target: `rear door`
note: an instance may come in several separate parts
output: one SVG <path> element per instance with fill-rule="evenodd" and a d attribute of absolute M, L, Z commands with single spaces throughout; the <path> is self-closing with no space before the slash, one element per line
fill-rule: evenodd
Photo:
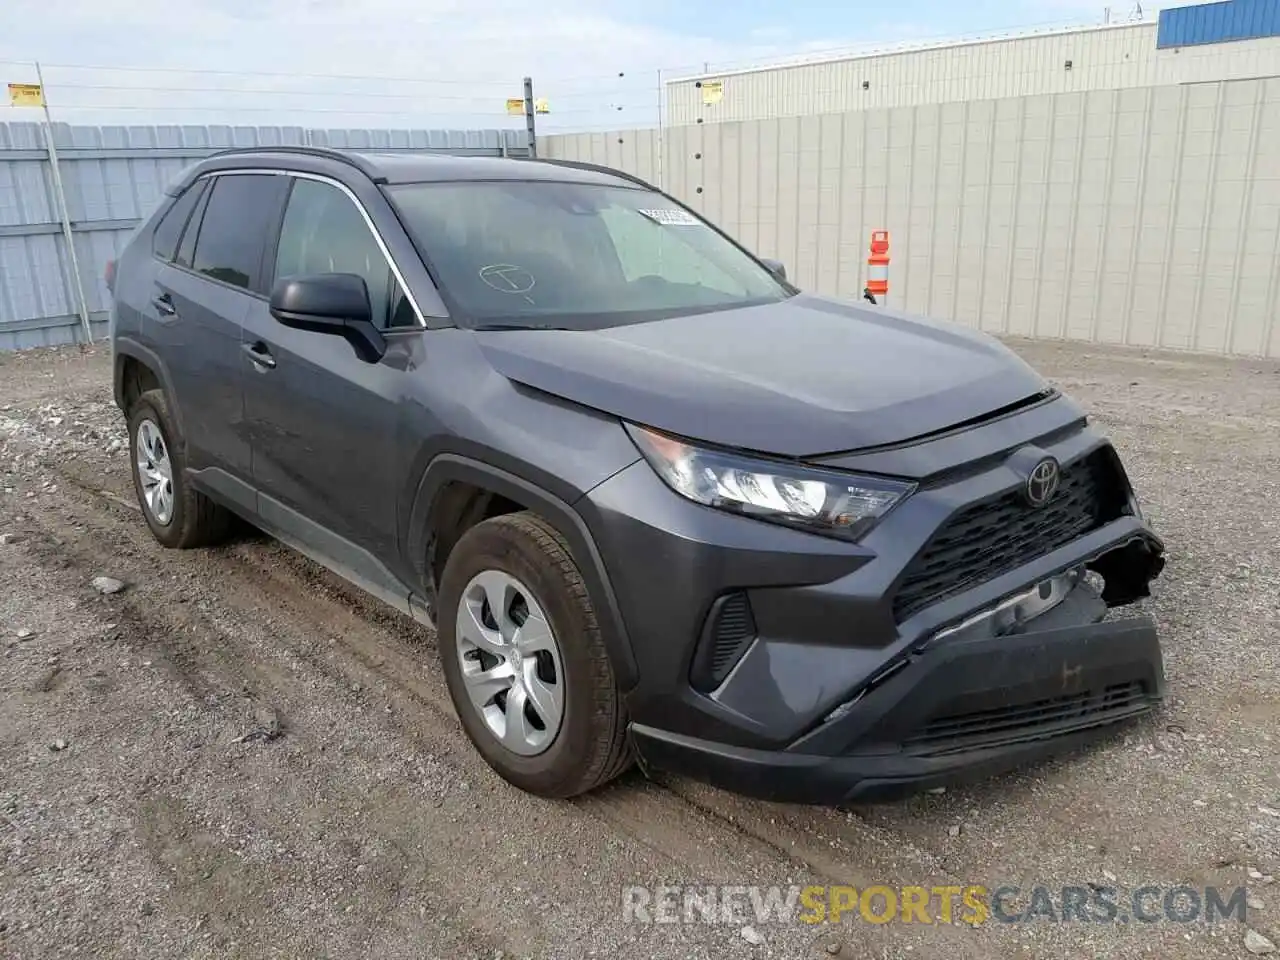
<path fill-rule="evenodd" d="M 343 337 L 285 327 L 271 316 L 266 302 L 254 302 L 245 318 L 245 416 L 252 433 L 253 479 L 259 493 L 259 514 L 276 532 L 337 562 L 370 589 L 402 593 L 388 569 L 395 566 L 398 548 L 396 505 L 405 456 L 399 443 L 399 399 L 404 393 L 409 344 L 394 333 L 412 334 L 422 328 L 356 199 L 333 180 L 298 175 L 293 178 L 275 250 L 268 250 L 266 270 L 276 278 L 331 273 L 353 273 L 366 280 L 376 324 L 390 335 L 387 355 L 379 363 L 366 362 Z"/>
<path fill-rule="evenodd" d="M 117 265 L 112 290 L 112 338 L 118 332 L 128 339 L 135 339 L 151 350 L 155 350 L 157 333 L 163 334 L 172 319 L 167 305 L 158 299 L 163 292 L 157 284 L 161 271 L 175 259 L 178 245 L 186 226 L 203 197 L 209 184 L 208 179 L 200 179 L 191 184 L 172 201 L 165 200 L 166 207 L 149 235 L 143 230 L 135 234 L 124 250 Z"/>
<path fill-rule="evenodd" d="M 244 422 L 241 339 L 242 321 L 252 305 L 264 301 L 262 266 L 263 253 L 288 181 L 282 175 L 242 174 L 232 171 L 211 177 L 182 233 L 172 261 L 159 270 L 152 306 L 156 312 L 158 349 L 168 364 L 175 402 L 180 405 L 189 465 L 201 484 L 252 510 L 254 505 L 249 442 Z"/>

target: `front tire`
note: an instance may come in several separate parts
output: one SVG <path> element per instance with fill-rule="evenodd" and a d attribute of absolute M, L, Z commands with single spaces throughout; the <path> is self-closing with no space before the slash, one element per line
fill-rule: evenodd
<path fill-rule="evenodd" d="M 490 766 L 511 784 L 543 797 L 567 798 L 590 790 L 620 775 L 632 762 L 626 714 L 587 589 L 563 539 L 549 524 L 531 513 L 516 513 L 487 520 L 470 529 L 451 551 L 440 584 L 439 652 L 450 694 L 466 734 Z"/>
<path fill-rule="evenodd" d="M 129 446 L 132 471 L 136 494 L 145 519 L 155 539 L 165 547 L 184 549 L 214 544 L 225 538 L 230 528 L 231 516 L 227 511 L 191 487 L 185 476 L 185 453 L 170 415 L 166 397 L 161 389 L 145 391 L 134 403 L 128 414 Z"/>

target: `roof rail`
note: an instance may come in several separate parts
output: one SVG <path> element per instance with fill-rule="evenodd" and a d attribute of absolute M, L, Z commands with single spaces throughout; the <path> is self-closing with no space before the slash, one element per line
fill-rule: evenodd
<path fill-rule="evenodd" d="M 614 176 L 637 184 L 651 190 L 658 189 L 650 183 L 637 176 L 624 171 L 603 165 L 580 161 L 544 158 L 526 158 L 521 158 L 526 162 L 537 162 L 590 171 Z"/>
<path fill-rule="evenodd" d="M 209 159 L 228 156 L 279 153 L 314 157 L 342 162 L 357 168 L 372 179 L 379 180 L 381 176 L 374 165 L 357 153 L 326 147 L 291 145 L 264 145 L 255 147 L 241 147 L 224 149 L 210 155 Z"/>

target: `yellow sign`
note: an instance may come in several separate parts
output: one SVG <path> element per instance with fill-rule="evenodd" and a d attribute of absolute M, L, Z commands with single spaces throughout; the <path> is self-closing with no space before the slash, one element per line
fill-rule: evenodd
<path fill-rule="evenodd" d="M 8 83 L 8 92 L 11 105 L 17 107 L 40 107 L 44 106 L 43 88 L 38 84 Z"/>
<path fill-rule="evenodd" d="M 524 115 L 525 109 L 525 102 L 523 98 L 509 98 L 506 102 L 506 111 L 508 115 L 515 116 L 520 116 Z M 540 114 L 550 114 L 549 100 L 544 99 L 537 99 L 534 104 L 535 113 Z"/>
<path fill-rule="evenodd" d="M 719 80 L 709 81 L 705 80 L 701 82 L 702 97 L 704 105 L 712 105 L 719 104 L 723 98 L 723 81 Z"/>

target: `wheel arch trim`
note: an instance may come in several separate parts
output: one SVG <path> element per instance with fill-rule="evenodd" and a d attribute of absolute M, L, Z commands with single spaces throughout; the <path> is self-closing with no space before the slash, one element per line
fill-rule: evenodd
<path fill-rule="evenodd" d="M 638 669 L 613 586 L 594 538 L 584 519 L 572 505 L 520 476 L 466 456 L 443 452 L 430 461 L 420 481 L 411 512 L 407 545 L 410 563 L 424 585 L 431 586 L 432 575 L 427 563 L 430 512 L 443 488 L 450 482 L 463 482 L 487 489 L 539 514 L 563 537 L 586 583 L 602 629 L 602 636 L 620 687 L 625 693 L 638 683 Z M 442 614 L 436 610 L 437 623 Z"/>
<path fill-rule="evenodd" d="M 112 343 L 113 361 L 113 391 L 116 404 L 126 416 L 124 372 L 126 358 L 140 361 L 155 373 L 168 402 L 169 412 L 181 438 L 186 436 L 181 409 L 176 404 L 174 392 L 171 387 L 171 378 L 166 364 L 154 351 L 131 339 L 118 338 Z"/>

